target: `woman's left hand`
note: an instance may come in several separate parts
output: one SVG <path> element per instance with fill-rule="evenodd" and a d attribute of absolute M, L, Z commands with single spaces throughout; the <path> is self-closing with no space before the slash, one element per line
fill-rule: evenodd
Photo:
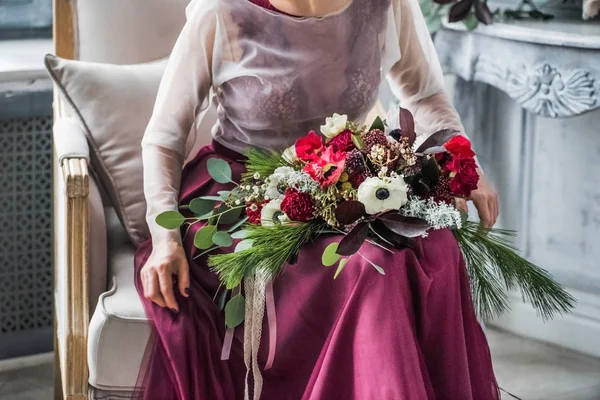
<path fill-rule="evenodd" d="M 496 224 L 499 214 L 499 198 L 497 193 L 493 186 L 480 169 L 478 170 L 480 177 L 477 190 L 473 191 L 469 199 L 472 201 L 477 209 L 481 224 L 484 228 L 491 229 Z M 466 211 L 467 209 L 466 201 L 462 199 L 457 199 L 457 207 Z"/>

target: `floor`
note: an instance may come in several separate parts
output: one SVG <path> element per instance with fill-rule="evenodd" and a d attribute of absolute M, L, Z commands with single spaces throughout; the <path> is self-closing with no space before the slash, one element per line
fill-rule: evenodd
<path fill-rule="evenodd" d="M 508 392 L 522 400 L 600 400 L 600 360 L 590 358 L 561 349 L 524 339 L 502 332 L 490 330 L 488 334 L 494 360 L 495 369 L 500 386 L 507 391 L 503 395 L 502 400 L 515 400 Z M 0 400 L 51 400 L 53 395 L 52 385 L 54 381 L 51 363 L 38 366 L 0 373 Z"/>

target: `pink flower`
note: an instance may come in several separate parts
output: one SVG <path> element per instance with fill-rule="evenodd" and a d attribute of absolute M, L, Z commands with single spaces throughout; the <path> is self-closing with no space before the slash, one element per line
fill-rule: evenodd
<path fill-rule="evenodd" d="M 335 152 L 332 147 L 327 147 L 320 157 L 316 157 L 304 167 L 303 171 L 310 175 L 312 178 L 320 183 L 323 188 L 337 183 L 345 168 L 346 152 Z"/>
<path fill-rule="evenodd" d="M 296 141 L 295 146 L 296 154 L 298 158 L 304 161 L 310 161 L 319 156 L 323 150 L 323 143 L 321 137 L 317 135 L 314 131 L 310 131 L 307 135 L 301 138 Z"/>

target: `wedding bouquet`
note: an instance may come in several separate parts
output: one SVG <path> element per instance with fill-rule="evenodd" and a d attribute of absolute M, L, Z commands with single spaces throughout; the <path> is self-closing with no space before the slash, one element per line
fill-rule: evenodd
<path fill-rule="evenodd" d="M 173 210 L 159 215 L 156 221 L 163 227 L 172 229 L 206 220 L 206 225 L 195 233 L 194 244 L 205 255 L 220 247 L 230 247 L 239 239 L 232 253 L 208 255 L 208 265 L 216 272 L 227 289 L 236 291 L 225 307 L 227 291 L 221 301 L 228 327 L 235 327 L 244 320 L 244 299 L 240 286 L 245 278 L 259 276 L 274 280 L 286 263 L 293 264 L 301 247 L 322 235 L 341 235 L 343 239 L 328 246 L 321 257 L 324 266 L 337 266 L 334 279 L 341 273 L 352 257 L 364 257 L 359 251 L 364 244 L 378 246 L 387 251 L 411 247 L 419 237 L 426 237 L 431 230 L 452 229 L 465 258 L 476 309 L 480 318 L 491 318 L 508 309 L 507 289 L 518 288 L 544 319 L 574 307 L 574 299 L 543 270 L 518 255 L 511 245 L 514 232 L 498 229 L 485 230 L 477 223 L 469 221 L 466 213 L 456 208 L 455 198 L 468 198 L 477 187 L 479 178 L 474 152 L 468 139 L 451 130 L 442 130 L 433 134 L 417 147 L 414 119 L 408 110 L 400 109 L 396 121 L 376 119 L 369 128 L 347 120 L 347 116 L 335 114 L 320 128 L 323 138 L 312 131 L 283 152 L 269 152 L 253 149 L 247 152 L 246 170 L 240 182 L 233 182 L 231 168 L 225 160 L 211 157 L 207 164 L 208 173 L 216 182 L 234 184 L 233 190 L 219 192 L 217 196 L 203 196 L 182 207 L 190 217 Z M 385 268 L 367 259 L 376 271 L 385 276 Z"/>

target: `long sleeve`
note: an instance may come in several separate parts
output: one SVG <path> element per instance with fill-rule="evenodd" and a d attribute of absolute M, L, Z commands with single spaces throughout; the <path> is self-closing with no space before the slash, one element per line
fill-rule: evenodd
<path fill-rule="evenodd" d="M 429 135 L 441 129 L 448 128 L 453 128 L 465 134 L 460 118 L 450 101 L 444 87 L 444 79 L 439 60 L 417 0 L 393 0 L 393 19 L 399 44 L 400 59 L 393 66 L 388 74 L 388 81 L 394 94 L 401 101 L 401 106 L 411 111 L 417 124 L 422 130 L 420 134 Z"/>
<path fill-rule="evenodd" d="M 142 153 L 144 172 L 144 191 L 147 204 L 146 218 L 154 244 L 166 239 L 181 241 L 179 230 L 167 230 L 157 225 L 155 220 L 157 215 L 164 211 L 177 210 L 182 168 L 184 160 L 188 136 L 194 125 L 197 115 L 206 107 L 207 99 L 212 83 L 212 70 L 213 54 L 217 18 L 211 0 L 195 0 L 186 9 L 187 21 L 174 47 L 161 82 L 153 112 L 142 141 Z"/>

